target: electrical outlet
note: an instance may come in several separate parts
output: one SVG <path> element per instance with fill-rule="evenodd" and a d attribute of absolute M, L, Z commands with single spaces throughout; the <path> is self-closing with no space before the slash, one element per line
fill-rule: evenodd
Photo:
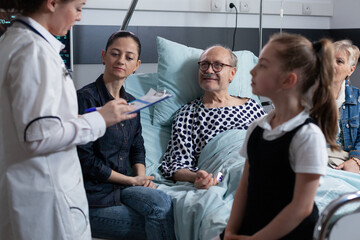
<path fill-rule="evenodd" d="M 233 3 L 239 12 L 240 0 L 226 0 L 226 11 L 229 12 L 235 12 L 235 8 L 230 8 L 230 4 Z"/>
<path fill-rule="evenodd" d="M 250 10 L 250 2 L 248 1 L 241 1 L 240 4 L 240 12 L 245 13 L 249 12 Z"/>
<path fill-rule="evenodd" d="M 312 11 L 312 9 L 310 5 L 311 4 L 303 3 L 302 6 L 302 14 L 305 15 L 311 15 Z"/>
<path fill-rule="evenodd" d="M 224 0 L 212 0 L 211 3 L 211 11 L 218 12 L 222 11 L 223 7 L 223 4 Z"/>

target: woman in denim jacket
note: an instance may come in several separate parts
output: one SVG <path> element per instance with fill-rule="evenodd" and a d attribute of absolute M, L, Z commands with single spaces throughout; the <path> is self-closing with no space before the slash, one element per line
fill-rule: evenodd
<path fill-rule="evenodd" d="M 359 89 L 351 85 L 349 78 L 356 68 L 359 56 L 359 50 L 357 46 L 353 45 L 351 41 L 347 40 L 343 40 L 334 42 L 336 62 L 335 63 L 335 70 L 334 83 L 333 87 L 337 105 L 339 109 L 339 132 L 337 142 L 341 150 L 340 152 L 333 152 L 329 151 L 329 165 L 334 168 L 356 173 L 359 173 L 360 167 L 360 128 L 359 124 L 360 106 L 360 98 Z"/>
<path fill-rule="evenodd" d="M 164 192 L 157 190 L 155 185 L 152 181 L 154 177 L 145 175 L 145 151 L 140 120 L 140 112 L 136 117 L 107 128 L 104 136 L 86 145 L 78 146 L 78 152 L 83 172 L 85 187 L 89 205 L 91 232 L 94 237 L 114 239 L 175 239 L 171 199 Z M 124 89 L 123 84 L 128 76 L 137 70 L 140 64 L 139 58 L 141 50 L 141 45 L 137 36 L 130 32 L 120 31 L 113 34 L 109 39 L 105 49 L 102 53 L 102 60 L 105 66 L 104 74 L 100 75 L 96 81 L 78 90 L 79 114 L 84 114 L 88 108 L 100 107 L 113 99 L 123 98 L 128 102 L 136 99 Z M 130 166 L 133 170 L 133 174 L 127 171 Z"/>

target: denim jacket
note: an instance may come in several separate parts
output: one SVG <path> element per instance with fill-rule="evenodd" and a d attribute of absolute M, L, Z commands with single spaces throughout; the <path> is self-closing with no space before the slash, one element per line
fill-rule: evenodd
<path fill-rule="evenodd" d="M 78 147 L 78 153 L 83 173 L 85 187 L 90 208 L 91 207 L 101 207 L 119 205 L 121 204 L 120 197 L 120 190 L 125 186 L 107 182 L 112 170 L 116 171 L 127 176 L 128 163 L 130 162 L 131 166 L 137 163 L 145 164 L 145 151 L 140 120 L 140 114 L 138 113 L 137 117 L 129 120 L 123 121 L 106 129 L 105 135 L 93 142 Z M 104 83 L 102 74 L 95 82 L 88 85 L 77 91 L 79 110 L 79 114 L 84 114 L 86 109 L 93 107 L 98 107 L 102 106 L 107 102 L 114 99 L 108 91 Z M 136 99 L 126 92 L 123 86 L 120 91 L 120 96 L 129 102 Z"/>
<path fill-rule="evenodd" d="M 360 106 L 360 98 L 359 89 L 351 85 L 350 81 L 346 79 L 345 90 L 345 101 L 341 107 L 341 127 L 343 132 L 344 142 L 344 151 L 349 152 L 349 157 L 355 157 L 360 158 L 360 128 L 359 124 Z"/>

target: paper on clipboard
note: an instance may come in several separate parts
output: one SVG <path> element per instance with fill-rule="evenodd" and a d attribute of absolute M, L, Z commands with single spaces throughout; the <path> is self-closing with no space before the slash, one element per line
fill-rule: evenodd
<path fill-rule="evenodd" d="M 150 89 L 147 93 L 147 94 L 141 97 L 140 98 L 130 102 L 128 104 L 136 108 L 135 109 L 135 110 L 131 112 L 127 113 L 128 114 L 134 113 L 139 111 L 145 108 L 155 104 L 166 99 L 170 97 L 172 97 L 172 95 L 168 94 L 165 90 L 163 91 L 155 91 L 154 89 L 150 88 Z"/>

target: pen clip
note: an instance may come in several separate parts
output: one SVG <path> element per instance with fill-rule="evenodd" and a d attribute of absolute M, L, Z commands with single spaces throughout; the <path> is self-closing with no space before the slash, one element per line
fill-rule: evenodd
<path fill-rule="evenodd" d="M 161 97 L 165 95 L 166 95 L 166 90 L 164 87 L 164 89 L 160 91 L 156 91 L 153 96 L 156 96 Z"/>

